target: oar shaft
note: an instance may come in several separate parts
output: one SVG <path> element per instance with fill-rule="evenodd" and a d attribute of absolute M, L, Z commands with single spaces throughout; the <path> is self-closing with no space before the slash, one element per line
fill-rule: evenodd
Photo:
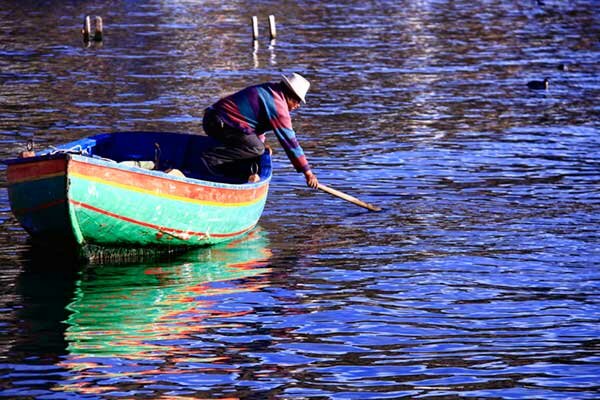
<path fill-rule="evenodd" d="M 372 211 L 381 211 L 381 208 L 362 201 L 352 196 L 340 191 L 319 183 L 318 189 L 340 198 L 357 205 L 363 207 Z"/>

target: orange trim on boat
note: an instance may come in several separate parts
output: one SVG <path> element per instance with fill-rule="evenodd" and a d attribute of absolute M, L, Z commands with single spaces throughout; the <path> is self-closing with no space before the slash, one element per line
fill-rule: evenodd
<path fill-rule="evenodd" d="M 66 159 L 62 158 L 61 159 L 43 160 L 38 160 L 30 162 L 9 165 L 7 169 L 7 180 L 9 184 L 13 184 L 50 178 L 65 174 L 67 161 Z"/>
<path fill-rule="evenodd" d="M 187 201 L 196 201 L 223 206 L 236 206 L 253 204 L 263 199 L 268 194 L 268 183 L 257 187 L 241 188 L 228 188 L 197 184 L 173 180 L 167 175 L 163 177 L 145 174 L 134 171 L 119 169 L 72 160 L 69 167 L 69 173 L 74 176 L 110 185 L 164 197 Z"/>

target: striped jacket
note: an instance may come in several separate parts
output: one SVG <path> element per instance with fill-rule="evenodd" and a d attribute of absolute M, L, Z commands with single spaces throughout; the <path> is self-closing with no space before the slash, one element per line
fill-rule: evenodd
<path fill-rule="evenodd" d="M 281 83 L 265 83 L 251 86 L 223 98 L 211 106 L 226 124 L 247 134 L 263 135 L 267 131 L 273 131 L 289 159 L 298 172 L 304 172 L 310 169 L 309 165 L 302 148 L 298 142 L 293 128 L 289 111 Z"/>

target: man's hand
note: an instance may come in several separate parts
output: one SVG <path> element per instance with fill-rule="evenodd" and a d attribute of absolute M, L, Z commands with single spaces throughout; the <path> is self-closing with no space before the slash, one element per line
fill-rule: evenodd
<path fill-rule="evenodd" d="M 317 189 L 319 183 L 317 177 L 313 174 L 311 170 L 309 170 L 304 172 L 304 175 L 306 180 L 307 186 L 308 186 L 314 189 Z"/>
<path fill-rule="evenodd" d="M 268 152 L 270 156 L 271 155 L 273 154 L 273 150 L 272 150 L 271 146 L 265 143 L 264 145 L 265 147 L 265 152 Z"/>

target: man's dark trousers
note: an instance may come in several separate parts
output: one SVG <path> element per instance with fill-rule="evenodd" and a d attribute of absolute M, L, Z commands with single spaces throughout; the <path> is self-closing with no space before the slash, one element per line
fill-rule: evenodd
<path fill-rule="evenodd" d="M 217 175 L 223 175 L 227 176 L 245 174 L 239 178 L 246 178 L 252 173 L 257 172 L 251 170 L 251 163 L 257 161 L 258 157 L 264 153 L 265 149 L 264 144 L 256 134 L 247 134 L 224 123 L 214 110 L 210 107 L 205 110 L 203 121 L 203 127 L 206 134 L 211 137 L 217 140 L 220 144 L 213 148 L 203 154 L 203 159 L 210 172 Z M 248 171 L 244 171 L 247 167 Z"/>

